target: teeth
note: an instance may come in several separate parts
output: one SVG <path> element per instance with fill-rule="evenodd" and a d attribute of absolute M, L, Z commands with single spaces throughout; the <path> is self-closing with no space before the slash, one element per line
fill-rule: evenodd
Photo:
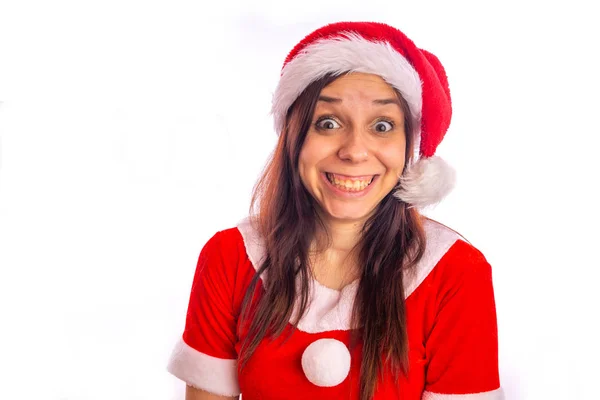
<path fill-rule="evenodd" d="M 367 187 L 372 181 L 373 177 L 371 179 L 363 181 L 357 181 L 345 180 L 339 179 L 335 177 L 328 173 L 326 175 L 329 181 L 337 187 L 344 190 L 351 191 L 360 191 Z"/>

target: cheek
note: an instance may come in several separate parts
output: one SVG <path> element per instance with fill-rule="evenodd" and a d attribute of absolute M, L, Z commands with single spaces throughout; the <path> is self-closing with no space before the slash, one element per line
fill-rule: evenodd
<path fill-rule="evenodd" d="M 327 157 L 328 152 L 326 144 L 317 140 L 311 139 L 310 135 L 307 137 L 299 155 L 299 172 L 303 180 L 303 181 L 310 176 L 316 175 L 319 163 Z"/>
<path fill-rule="evenodd" d="M 302 150 L 299 156 L 298 167 L 298 172 L 300 176 L 302 182 L 306 187 L 306 177 L 308 166 L 308 160 L 307 160 L 303 151 Z"/>
<path fill-rule="evenodd" d="M 381 161 L 385 164 L 388 169 L 396 171 L 401 174 L 405 164 L 405 146 L 388 146 L 380 152 L 380 157 Z"/>
<path fill-rule="evenodd" d="M 316 162 L 314 151 L 312 151 L 310 146 L 304 146 L 301 150 L 299 155 L 298 168 L 298 172 L 300 176 L 301 180 L 305 187 L 309 186 L 309 182 L 313 174 L 314 176 L 314 170 Z"/>

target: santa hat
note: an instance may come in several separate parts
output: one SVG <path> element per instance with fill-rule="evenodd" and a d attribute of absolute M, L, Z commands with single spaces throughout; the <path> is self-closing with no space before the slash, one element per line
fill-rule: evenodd
<path fill-rule="evenodd" d="M 293 48 L 285 60 L 278 85 L 273 96 L 272 110 L 277 134 L 283 132 L 287 111 L 303 91 L 313 82 L 329 74 L 337 75 L 349 72 L 375 73 L 400 92 L 407 103 L 415 126 L 415 154 L 412 162 L 399 180 L 399 186 L 394 194 L 397 198 L 418 208 L 438 203 L 453 189 L 455 181 L 455 170 L 434 153 L 449 127 L 452 112 L 450 95 L 446 73 L 442 65 L 435 55 L 418 47 L 398 29 L 382 23 L 368 22 L 340 22 L 323 26 L 307 36 Z"/>

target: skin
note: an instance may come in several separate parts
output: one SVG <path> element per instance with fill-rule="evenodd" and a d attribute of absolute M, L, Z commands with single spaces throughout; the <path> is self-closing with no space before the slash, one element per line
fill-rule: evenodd
<path fill-rule="evenodd" d="M 360 238 L 359 231 L 382 199 L 396 186 L 405 164 L 406 134 L 404 130 L 404 114 L 394 90 L 380 76 L 363 73 L 351 73 L 338 78 L 322 90 L 313 116 L 312 123 L 300 153 L 299 172 L 303 184 L 318 204 L 318 211 L 332 239 L 332 246 L 324 248 L 324 232 L 318 232 L 313 247 L 315 252 L 312 257 L 313 272 L 318 280 L 327 286 L 338 289 L 355 278 L 354 257 L 353 251 Z M 321 173 L 330 172 L 350 176 L 379 176 L 366 196 L 357 198 L 344 198 L 332 191 L 322 179 Z"/>

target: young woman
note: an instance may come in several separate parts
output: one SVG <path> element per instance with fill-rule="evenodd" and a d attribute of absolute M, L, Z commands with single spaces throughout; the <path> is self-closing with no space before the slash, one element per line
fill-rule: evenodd
<path fill-rule="evenodd" d="M 274 153 L 255 189 L 250 215 L 234 227 L 217 232 L 202 248 L 193 282 L 184 333 L 171 358 L 168 371 L 187 383 L 186 399 L 236 399 L 242 393 L 243 400 L 312 399 L 494 400 L 503 398 L 499 380 L 497 327 L 491 268 L 483 254 L 454 231 L 419 214 L 419 208 L 439 202 L 454 185 L 454 171 L 434 153 L 451 123 L 451 100 L 445 71 L 436 56 L 415 46 L 401 31 L 382 23 L 346 22 L 327 25 L 308 35 L 288 54 L 273 100 L 273 112 L 279 139 Z"/>

